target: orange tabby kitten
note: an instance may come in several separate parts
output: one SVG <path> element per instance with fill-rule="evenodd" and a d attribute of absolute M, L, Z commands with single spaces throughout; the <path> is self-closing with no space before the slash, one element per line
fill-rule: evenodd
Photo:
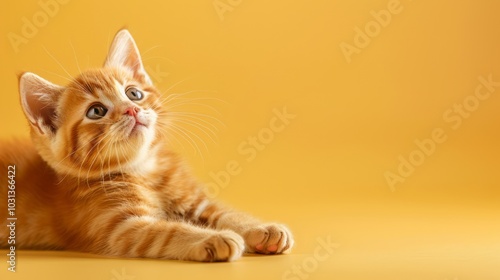
<path fill-rule="evenodd" d="M 205 261 L 233 261 L 246 252 L 268 254 L 279 254 L 290 250 L 293 245 L 292 235 L 285 226 L 273 223 L 263 223 L 248 215 L 227 209 L 206 197 L 199 184 L 190 174 L 179 158 L 166 147 L 166 136 L 158 130 L 165 125 L 165 116 L 169 114 L 162 106 L 161 97 L 145 71 L 135 42 L 127 30 L 121 30 L 115 37 L 103 68 L 84 71 L 65 87 L 53 84 L 32 73 L 23 73 L 19 79 L 20 98 L 22 107 L 31 127 L 32 141 L 2 143 L 0 151 L 0 169 L 4 174 L 0 176 L 0 205 L 7 205 L 7 165 L 15 164 L 16 206 L 17 228 L 15 246 L 22 249 L 53 249 L 72 250 L 121 257 L 137 257 Z M 8 248 L 7 206 L 0 209 L 0 247 Z"/>

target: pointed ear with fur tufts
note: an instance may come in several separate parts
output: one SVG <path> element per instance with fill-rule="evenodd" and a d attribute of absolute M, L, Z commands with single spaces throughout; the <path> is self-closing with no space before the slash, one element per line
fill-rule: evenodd
<path fill-rule="evenodd" d="M 128 30 L 122 29 L 116 34 L 107 56 L 104 66 L 107 67 L 124 68 L 132 72 L 135 78 L 141 80 L 145 83 L 152 84 L 152 82 L 150 78 L 147 74 L 144 68 L 139 51 L 134 40 Z"/>
<path fill-rule="evenodd" d="M 65 88 L 57 85 L 56 85 L 30 72 L 24 72 L 19 77 L 19 88 L 21 105 L 26 117 L 32 126 L 39 134 L 46 135 L 54 134 L 57 130 L 56 121 L 56 108 L 58 100 Z"/>

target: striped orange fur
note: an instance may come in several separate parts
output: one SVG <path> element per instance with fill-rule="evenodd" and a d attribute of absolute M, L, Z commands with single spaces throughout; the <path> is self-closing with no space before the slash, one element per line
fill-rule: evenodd
<path fill-rule="evenodd" d="M 169 112 L 164 110 L 160 93 L 154 86 L 144 69 L 136 44 L 127 30 L 120 30 L 114 40 L 103 68 L 86 70 L 64 87 L 53 84 L 31 73 L 23 73 L 19 79 L 21 105 L 30 124 L 32 141 L 24 140 L 0 143 L 0 168 L 6 174 L 0 176 L 0 220 L 3 225 L 7 220 L 7 187 L 7 169 L 9 164 L 16 164 L 16 213 L 17 219 L 16 248 L 37 249 L 73 250 L 111 256 L 173 259 L 199 261 L 230 261 L 239 258 L 243 252 L 277 254 L 289 251 L 293 245 L 292 235 L 285 226 L 274 223 L 263 223 L 249 215 L 226 208 L 208 198 L 180 158 L 168 149 L 166 143 L 169 136 L 161 132 Z M 7 248 L 8 231 L 5 225 L 0 227 L 0 247 Z"/>

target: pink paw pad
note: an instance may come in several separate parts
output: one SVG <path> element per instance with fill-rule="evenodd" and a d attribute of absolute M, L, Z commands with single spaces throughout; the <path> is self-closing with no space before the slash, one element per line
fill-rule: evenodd
<path fill-rule="evenodd" d="M 270 246 L 266 249 L 270 252 L 274 252 L 273 253 L 277 251 L 278 249 L 278 245 L 272 245 Z"/>

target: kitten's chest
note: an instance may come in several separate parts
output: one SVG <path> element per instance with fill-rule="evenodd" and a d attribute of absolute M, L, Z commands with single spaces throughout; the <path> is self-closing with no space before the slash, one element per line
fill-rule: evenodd
<path fill-rule="evenodd" d="M 159 180 L 118 175 L 114 174 L 106 178 L 85 184 L 77 184 L 77 187 L 71 192 L 66 192 L 65 198 L 61 199 L 67 207 L 72 205 L 80 207 L 83 203 L 87 207 L 92 207 L 96 204 L 105 205 L 111 209 L 126 205 L 131 206 L 143 206 L 152 209 L 159 209 L 163 208 L 162 196 L 159 190 L 156 186 Z"/>

